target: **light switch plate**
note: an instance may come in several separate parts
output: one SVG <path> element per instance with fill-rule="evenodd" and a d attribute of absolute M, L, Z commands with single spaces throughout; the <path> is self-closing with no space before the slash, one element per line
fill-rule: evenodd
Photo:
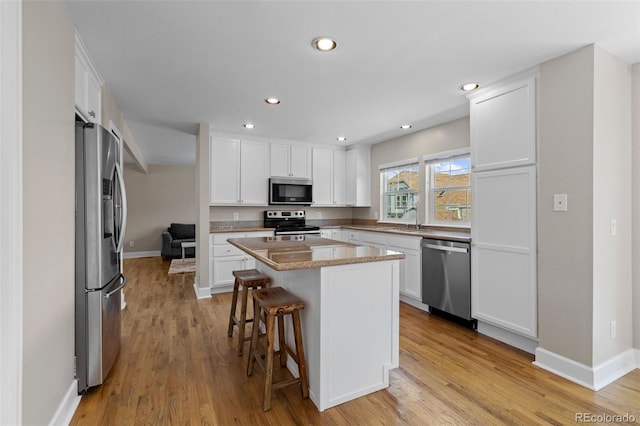
<path fill-rule="evenodd" d="M 554 194 L 553 198 L 554 202 L 553 210 L 556 211 L 568 211 L 568 207 L 567 202 L 568 204 L 567 194 Z"/>

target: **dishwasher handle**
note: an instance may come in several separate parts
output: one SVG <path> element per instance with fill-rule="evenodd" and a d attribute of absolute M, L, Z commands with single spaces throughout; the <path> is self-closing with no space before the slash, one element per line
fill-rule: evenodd
<path fill-rule="evenodd" d="M 468 253 L 469 249 L 460 247 L 446 246 L 431 244 L 426 243 L 426 244 L 423 243 L 422 247 L 424 248 L 428 248 L 443 251 L 451 252 Z"/>

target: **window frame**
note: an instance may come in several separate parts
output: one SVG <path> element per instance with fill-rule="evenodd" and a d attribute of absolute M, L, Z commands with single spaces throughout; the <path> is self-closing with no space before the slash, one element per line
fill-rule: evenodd
<path fill-rule="evenodd" d="M 380 223 L 412 224 L 416 221 L 415 217 L 409 218 L 405 217 L 401 218 L 392 218 L 386 216 L 387 208 L 387 201 L 388 195 L 402 196 L 412 194 L 415 204 L 416 216 L 420 218 L 420 210 L 419 201 L 422 188 L 420 187 L 421 183 L 420 174 L 420 159 L 417 157 L 379 165 L 380 181 L 380 211 L 378 221 Z M 416 167 L 417 173 L 416 182 L 417 186 L 415 190 L 389 191 L 385 191 L 386 187 L 386 180 L 385 173 L 397 169 L 399 174 L 402 169 L 408 169 Z"/>
<path fill-rule="evenodd" d="M 435 219 L 435 206 L 432 200 L 432 195 L 435 190 L 467 190 L 472 191 L 471 185 L 472 175 L 470 148 L 462 148 L 423 156 L 423 160 L 425 168 L 425 187 L 424 191 L 425 205 L 425 218 L 428 226 L 441 226 L 467 228 L 471 227 L 471 218 L 469 215 L 469 221 L 444 221 Z M 469 162 L 469 184 L 465 186 L 453 186 L 434 188 L 432 186 L 434 179 L 434 164 L 438 162 L 449 162 L 464 158 L 468 158 Z M 468 204 L 470 211 L 473 200 L 471 197 L 471 203 Z"/>

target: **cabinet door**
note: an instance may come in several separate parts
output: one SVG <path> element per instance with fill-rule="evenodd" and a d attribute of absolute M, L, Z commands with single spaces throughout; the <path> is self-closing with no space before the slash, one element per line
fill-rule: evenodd
<path fill-rule="evenodd" d="M 211 157 L 210 161 L 211 195 L 210 202 L 214 205 L 235 205 L 239 203 L 240 197 L 240 141 L 228 139 L 213 139 L 210 153 Z"/>
<path fill-rule="evenodd" d="M 290 176 L 302 178 L 311 178 L 311 148 L 292 145 L 290 148 L 290 164 L 289 168 L 290 172 Z"/>
<path fill-rule="evenodd" d="M 405 254 L 405 258 L 402 262 L 401 277 L 401 285 L 400 289 L 401 293 L 417 300 L 421 301 L 421 252 L 417 251 L 404 249 L 400 247 L 389 246 L 389 250 L 402 252 Z"/>
<path fill-rule="evenodd" d="M 317 149 L 313 148 L 313 204 L 319 206 L 326 206 L 333 205 L 332 188 L 332 178 L 331 180 L 333 158 L 332 150 L 328 149 Z"/>
<path fill-rule="evenodd" d="M 289 166 L 290 160 L 290 145 L 280 144 L 275 144 L 271 143 L 270 146 L 270 176 L 288 177 L 290 174 Z"/>
<path fill-rule="evenodd" d="M 232 271 L 245 269 L 245 255 L 240 255 L 238 256 L 232 256 L 217 258 L 213 258 L 213 286 L 229 285 L 234 283 L 234 277 Z"/>
<path fill-rule="evenodd" d="M 346 153 L 342 150 L 333 150 L 333 171 L 332 175 L 333 189 L 333 204 L 337 206 L 342 206 L 346 205 Z"/>
<path fill-rule="evenodd" d="M 535 77 L 502 86 L 485 94 L 480 93 L 477 97 L 472 98 L 470 106 L 471 150 L 472 165 L 475 171 L 487 170 L 535 164 L 536 158 L 536 92 Z"/>
<path fill-rule="evenodd" d="M 242 141 L 240 167 L 241 174 L 240 181 L 240 203 L 246 205 L 267 205 L 267 191 L 268 187 L 267 164 L 267 144 L 260 142 Z"/>
<path fill-rule="evenodd" d="M 536 250 L 536 170 L 534 166 L 511 169 L 476 173 L 472 174 L 472 189 L 474 196 L 472 211 L 472 250 L 471 254 L 472 302 L 472 317 L 502 327 L 529 337 L 537 337 Z"/>
<path fill-rule="evenodd" d="M 100 84 L 97 80 L 92 73 L 88 73 L 87 84 L 87 113 L 89 116 L 91 121 L 95 123 L 101 123 L 101 88 Z"/>
<path fill-rule="evenodd" d="M 345 182 L 345 201 L 348 206 L 363 206 L 368 207 L 371 203 L 370 184 L 371 180 L 370 171 L 370 150 L 365 148 L 357 148 L 346 151 Z"/>

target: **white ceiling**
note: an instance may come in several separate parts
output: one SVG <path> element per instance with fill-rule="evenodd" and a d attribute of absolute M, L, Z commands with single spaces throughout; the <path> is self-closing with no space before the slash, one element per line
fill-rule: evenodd
<path fill-rule="evenodd" d="M 336 136 L 345 135 L 349 143 L 375 143 L 407 133 L 398 126 L 408 122 L 414 132 L 468 114 L 467 100 L 457 86 L 469 80 L 487 84 L 594 42 L 627 63 L 640 62 L 640 1 L 411 1 L 263 1 L 66 1 L 72 18 L 95 63 L 107 83 L 148 163 L 157 164 L 193 162 L 195 157 L 195 133 L 198 122 L 210 123 L 214 131 L 322 144 L 338 144 Z M 322 34 L 336 39 L 339 48 L 327 54 L 311 49 L 311 41 Z M 283 103 L 270 107 L 263 100 L 276 95 Z M 251 121 L 257 128 L 248 131 L 241 125 Z"/>

